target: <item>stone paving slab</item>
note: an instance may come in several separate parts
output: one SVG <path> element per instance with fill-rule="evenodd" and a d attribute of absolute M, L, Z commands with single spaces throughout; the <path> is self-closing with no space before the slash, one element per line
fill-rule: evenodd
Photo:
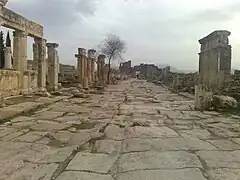
<path fill-rule="evenodd" d="M 169 169 L 190 168 L 201 168 L 202 166 L 196 155 L 184 151 L 166 152 L 156 152 L 152 151 L 150 152 L 140 152 L 123 154 L 120 158 L 118 162 L 119 164 L 119 170 L 120 172 L 124 172 L 136 170 L 153 169 Z"/>
<path fill-rule="evenodd" d="M 202 174 L 200 170 L 195 168 L 191 168 L 191 169 L 172 170 L 138 170 L 130 172 L 128 172 L 117 175 L 116 180 L 207 180 Z"/>
<path fill-rule="evenodd" d="M 240 168 L 240 150 L 236 150 L 238 151 L 200 151 L 196 153 L 204 162 L 205 160 L 205 162 L 208 167 L 215 168 Z"/>
<path fill-rule="evenodd" d="M 208 172 L 209 176 L 210 177 L 212 178 L 210 179 L 217 180 L 239 180 L 240 178 L 240 169 L 233 169 L 225 168 L 221 168 L 219 169 L 213 169 Z"/>
<path fill-rule="evenodd" d="M 70 163 L 67 168 L 67 170 L 74 170 L 89 171 L 97 173 L 108 173 L 111 168 L 112 168 L 118 157 L 119 156 L 113 155 L 100 154 L 82 153 L 78 153 Z"/>
<path fill-rule="evenodd" d="M 116 153 L 120 153 L 121 151 L 122 142 L 121 141 L 107 140 L 99 140 L 101 141 L 97 141 L 95 144 L 95 148 L 94 146 L 96 152 L 101 153 L 105 153 L 109 154 Z"/>
<path fill-rule="evenodd" d="M 178 137 L 179 135 L 173 130 L 167 127 L 141 127 L 137 126 L 135 127 L 129 128 L 125 134 L 127 138 L 132 138 L 136 137 L 143 138 L 165 138 Z"/>
<path fill-rule="evenodd" d="M 216 150 L 216 148 L 212 145 L 207 142 L 198 139 L 192 138 L 179 138 L 159 139 L 146 139 L 134 138 L 132 139 L 128 139 L 123 141 L 123 152 L 134 152 L 149 151 L 153 150 L 164 151 L 177 151 L 184 150 L 188 151 L 205 150 Z"/>
<path fill-rule="evenodd" d="M 110 175 L 104 175 L 87 172 L 74 172 L 68 171 L 63 173 L 55 180 L 113 180 L 112 176 Z"/>
<path fill-rule="evenodd" d="M 34 110 L 44 105 L 44 103 L 30 102 L 23 102 L 25 103 L 16 104 L 18 105 L 13 105 L 2 108 L 0 108 L 0 122 L 1 122 L 7 119 L 12 118 L 23 113 Z"/>
<path fill-rule="evenodd" d="M 17 180 L 49 180 L 56 169 L 57 169 L 58 165 L 56 164 L 40 164 L 24 163 L 25 165 L 23 166 L 24 168 L 19 169 L 13 174 L 9 177 L 9 175 L 1 175 L 0 179 Z"/>

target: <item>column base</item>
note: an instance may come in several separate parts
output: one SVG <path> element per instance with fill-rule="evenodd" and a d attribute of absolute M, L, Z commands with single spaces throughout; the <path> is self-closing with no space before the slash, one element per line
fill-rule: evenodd
<path fill-rule="evenodd" d="M 40 87 L 38 91 L 41 92 L 46 92 L 47 91 L 45 87 Z"/>

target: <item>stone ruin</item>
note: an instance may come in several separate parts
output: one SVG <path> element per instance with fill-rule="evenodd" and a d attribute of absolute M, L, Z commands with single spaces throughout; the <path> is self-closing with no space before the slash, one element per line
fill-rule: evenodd
<path fill-rule="evenodd" d="M 89 49 L 87 52 L 85 48 L 78 48 L 78 52 L 79 53 L 74 56 L 78 59 L 77 60 L 76 81 L 85 89 L 89 89 L 90 87 L 95 88 L 93 87 L 101 88 L 105 87 L 108 83 L 113 83 L 111 82 L 107 82 L 107 75 L 109 67 L 109 65 L 105 63 L 105 55 L 101 54 L 97 57 L 96 57 L 95 53 L 97 52 L 93 49 Z M 111 71 L 110 78 L 113 79 L 113 76 L 116 76 L 115 71 Z"/>
<path fill-rule="evenodd" d="M 43 36 L 43 26 L 32 21 L 16 13 L 5 7 L 8 1 L 4 0 L 0 0 L 0 25 L 9 28 L 14 29 L 13 47 L 13 51 L 12 53 L 10 45 L 4 47 L 4 60 L 0 60 L 4 64 L 2 69 L 0 69 L 0 93 L 1 97 L 12 96 L 20 94 L 27 94 L 39 91 L 44 92 L 48 88 L 54 90 L 58 89 L 58 75 L 59 67 L 58 69 L 59 59 L 58 54 L 56 49 L 58 45 L 54 43 L 47 43 Z M 33 49 L 33 61 L 28 64 L 27 57 L 27 36 L 34 38 Z M 46 46 L 48 54 L 47 53 L 48 57 L 46 57 Z"/>
<path fill-rule="evenodd" d="M 195 105 L 196 109 L 201 110 L 208 110 L 212 108 L 232 108 L 237 106 L 237 101 L 233 98 L 226 96 L 222 95 L 222 91 L 221 90 L 229 87 L 231 83 L 231 46 L 229 43 L 228 37 L 231 33 L 228 31 L 223 30 L 219 31 L 215 31 L 203 38 L 198 41 L 201 45 L 201 51 L 199 54 L 199 81 L 195 88 Z"/>

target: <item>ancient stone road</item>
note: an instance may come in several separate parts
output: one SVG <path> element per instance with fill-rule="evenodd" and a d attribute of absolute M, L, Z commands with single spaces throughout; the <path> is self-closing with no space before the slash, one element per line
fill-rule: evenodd
<path fill-rule="evenodd" d="M 91 95 L 89 99 L 69 98 L 53 104 L 28 115 L 17 117 L 6 123 L 1 125 L 0 130 L 0 179 L 15 180 L 48 180 L 52 179 L 61 180 L 167 180 L 224 180 L 228 179 L 235 180 L 240 180 L 240 116 L 224 116 L 214 112 L 198 112 L 193 110 L 193 101 L 168 91 L 162 87 L 138 80 L 130 80 L 108 88 L 104 95 Z"/>

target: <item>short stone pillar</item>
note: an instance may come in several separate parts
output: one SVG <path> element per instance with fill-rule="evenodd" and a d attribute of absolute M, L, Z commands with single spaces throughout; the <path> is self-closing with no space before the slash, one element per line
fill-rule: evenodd
<path fill-rule="evenodd" d="M 12 69 L 12 58 L 11 51 L 11 47 L 5 47 L 4 50 L 4 57 L 5 55 L 4 64 L 4 68 L 7 69 Z"/>
<path fill-rule="evenodd" d="M 85 67 L 85 61 L 87 57 L 86 56 L 86 49 L 82 48 L 78 48 L 78 54 L 75 54 L 75 56 L 77 59 L 77 74 L 79 83 L 83 86 L 84 86 L 84 80 L 86 68 Z"/>
<path fill-rule="evenodd" d="M 202 111 L 203 110 L 209 110 L 209 109 L 211 105 L 211 101 L 213 94 L 214 93 L 206 91 L 206 87 L 205 89 L 203 85 L 196 85 L 195 88 L 195 109 L 198 110 Z"/>
<path fill-rule="evenodd" d="M 105 79 L 104 81 L 105 77 L 105 66 L 104 68 L 105 64 L 105 57 L 107 56 L 103 55 L 99 55 L 98 58 L 98 75 L 99 85 L 104 86 L 105 86 Z"/>
<path fill-rule="evenodd" d="M 90 86 L 91 86 L 93 82 L 93 78 L 94 74 L 93 75 L 94 70 L 91 70 L 95 67 L 92 67 L 93 62 L 92 64 L 93 61 L 94 63 L 94 55 L 96 51 L 92 49 L 89 49 L 88 51 L 88 55 L 87 68 L 88 82 Z"/>
<path fill-rule="evenodd" d="M 56 43 L 47 43 L 47 48 L 48 60 L 47 58 L 48 66 L 48 79 L 49 87 L 47 87 L 51 90 L 57 90 L 58 88 L 58 57 L 58 53 L 56 49 L 59 45 Z"/>

